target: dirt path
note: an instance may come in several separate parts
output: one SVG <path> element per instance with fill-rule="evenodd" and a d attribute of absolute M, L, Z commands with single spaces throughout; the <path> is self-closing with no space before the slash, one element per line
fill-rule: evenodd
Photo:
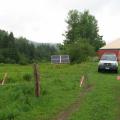
<path fill-rule="evenodd" d="M 92 90 L 92 86 L 91 85 L 87 85 L 83 90 L 84 91 L 81 91 L 80 95 L 77 99 L 76 101 L 71 104 L 64 110 L 60 112 L 54 120 L 67 120 L 70 116 L 72 114 L 78 110 L 79 110 L 80 106 L 84 99 L 86 93 L 90 92 Z"/>

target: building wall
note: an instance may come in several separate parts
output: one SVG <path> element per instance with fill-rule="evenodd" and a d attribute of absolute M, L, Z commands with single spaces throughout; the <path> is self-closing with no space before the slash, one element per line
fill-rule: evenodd
<path fill-rule="evenodd" d="M 118 59 L 120 62 L 120 51 L 119 49 Z"/>
<path fill-rule="evenodd" d="M 116 54 L 117 57 L 120 62 L 120 50 L 110 49 L 101 49 L 100 51 L 99 49 L 97 53 L 100 59 L 102 55 L 106 53 L 112 53 Z"/>

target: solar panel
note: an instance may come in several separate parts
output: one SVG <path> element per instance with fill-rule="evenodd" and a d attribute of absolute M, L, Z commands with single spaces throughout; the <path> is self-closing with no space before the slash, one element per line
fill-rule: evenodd
<path fill-rule="evenodd" d="M 51 58 L 51 63 L 57 64 L 61 64 L 64 63 L 65 64 L 70 63 L 69 55 L 52 55 Z"/>

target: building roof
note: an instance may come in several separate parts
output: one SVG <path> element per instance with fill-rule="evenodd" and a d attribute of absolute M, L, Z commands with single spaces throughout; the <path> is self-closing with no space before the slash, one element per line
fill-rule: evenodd
<path fill-rule="evenodd" d="M 101 48 L 99 49 L 120 49 L 120 38 L 118 39 L 117 39 L 108 44 Z"/>

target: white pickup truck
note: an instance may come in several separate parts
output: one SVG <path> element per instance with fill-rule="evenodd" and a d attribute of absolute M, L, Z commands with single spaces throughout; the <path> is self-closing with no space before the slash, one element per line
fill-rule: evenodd
<path fill-rule="evenodd" d="M 115 54 L 103 54 L 98 64 L 98 72 L 105 71 L 116 71 L 114 72 L 118 73 L 118 63 L 117 58 Z"/>

